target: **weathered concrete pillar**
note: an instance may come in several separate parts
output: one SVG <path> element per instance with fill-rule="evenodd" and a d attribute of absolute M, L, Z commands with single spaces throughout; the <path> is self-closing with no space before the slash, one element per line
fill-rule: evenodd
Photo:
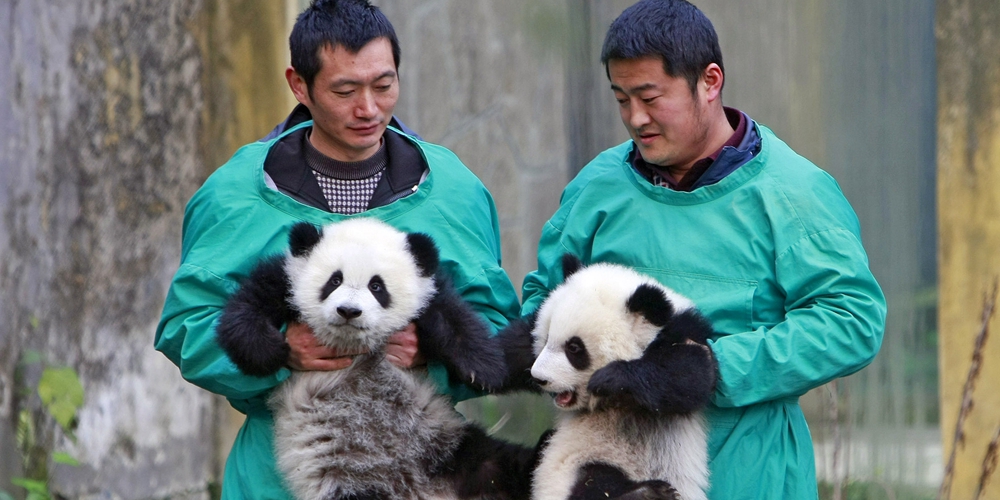
<path fill-rule="evenodd" d="M 284 4 L 267 0 L 136 2 L 120 0 L 60 0 L 48 2 L 3 2 L 0 11 L 0 149 L 0 430 L 0 488 L 9 488 L 8 477 L 22 474 L 12 433 L 20 410 L 30 409 L 38 433 L 50 450 L 67 450 L 82 464 L 76 467 L 57 465 L 50 471 L 53 489 L 69 497 L 204 497 L 215 477 L 217 399 L 182 380 L 176 368 L 152 348 L 152 337 L 168 283 L 179 261 L 181 218 L 185 202 L 204 179 L 237 145 L 263 135 L 289 108 L 282 91 L 280 44 L 286 30 Z M 14 376 L 27 350 L 41 351 L 49 363 L 74 367 L 82 382 L 86 399 L 78 417 L 76 445 L 56 431 L 52 419 L 44 418 L 30 395 L 33 379 Z"/>
<path fill-rule="evenodd" d="M 937 4 L 936 30 L 938 47 L 938 164 L 940 304 L 939 308 L 942 434 L 946 462 L 956 444 L 954 436 L 977 333 L 981 330 L 984 298 L 1000 277 L 1000 115 L 1000 12 L 1000 4 L 995 0 L 939 0 Z M 964 442 L 957 446 L 951 498 L 972 498 L 978 484 L 989 441 L 1000 426 L 1000 394 L 993 388 L 1000 375 L 1000 313 L 994 313 L 985 347 L 976 389 L 972 394 L 974 405 L 964 420 Z M 1000 478 L 995 475 L 981 498 L 1000 497 Z"/>

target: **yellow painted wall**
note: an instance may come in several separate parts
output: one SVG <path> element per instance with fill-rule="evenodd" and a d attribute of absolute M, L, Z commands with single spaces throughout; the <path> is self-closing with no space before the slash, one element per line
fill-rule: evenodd
<path fill-rule="evenodd" d="M 940 252 L 939 257 L 940 299 L 939 305 L 941 414 L 945 463 L 951 453 L 966 375 L 970 367 L 975 337 L 980 328 L 984 297 L 1000 274 L 1000 55 L 1000 39 L 997 35 L 1000 24 L 1000 4 L 994 0 L 939 0 L 937 6 L 938 74 L 938 191 Z M 965 442 L 958 450 L 951 499 L 972 499 L 979 480 L 987 445 L 1000 423 L 1000 393 L 994 388 L 1000 377 L 1000 314 L 996 314 L 989 324 L 992 334 L 986 343 L 982 368 L 973 397 L 975 404 L 965 423 Z M 1000 477 L 995 477 L 981 498 L 1000 498 Z"/>
<path fill-rule="evenodd" d="M 288 37 L 291 21 L 298 12 L 298 0 L 213 0 L 208 2 L 192 31 L 196 34 L 204 65 L 201 81 L 205 92 L 205 105 L 202 109 L 202 133 L 200 144 L 205 161 L 202 172 L 206 176 L 223 163 L 241 146 L 261 138 L 285 118 L 296 103 L 284 77 L 284 69 L 289 65 Z M 221 479 L 226 457 L 244 418 L 221 397 L 216 397 L 216 476 Z"/>
<path fill-rule="evenodd" d="M 202 147 L 206 164 L 206 175 L 218 167 L 239 147 L 262 137 L 285 118 L 295 103 L 284 77 L 284 69 L 289 65 L 288 36 L 290 29 L 289 14 L 297 12 L 288 5 L 297 5 L 296 0 L 277 1 L 271 0 L 213 0 L 207 3 L 193 31 L 196 35 L 204 63 L 202 81 L 205 92 L 205 104 L 203 108 Z"/>

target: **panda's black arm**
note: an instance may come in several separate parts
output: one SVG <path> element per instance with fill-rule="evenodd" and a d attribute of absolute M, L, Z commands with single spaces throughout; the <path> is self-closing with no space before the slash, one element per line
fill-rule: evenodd
<path fill-rule="evenodd" d="M 280 329 L 282 325 L 297 318 L 297 313 L 289 304 L 290 289 L 284 266 L 284 256 L 275 256 L 261 261 L 227 302 L 216 326 L 216 335 L 219 344 L 238 368 L 245 374 L 257 376 L 272 375 L 286 365 L 290 350 Z"/>
<path fill-rule="evenodd" d="M 530 498 L 531 478 L 538 461 L 537 450 L 491 437 L 476 425 L 471 423 L 465 426 L 460 443 L 449 461 L 443 465 L 443 473 L 454 482 L 459 498 L 465 499 L 478 498 L 505 499 L 514 500 Z"/>
<path fill-rule="evenodd" d="M 499 393 L 518 391 L 542 392 L 536 381 L 532 376 L 530 372 L 536 357 L 533 350 L 533 338 L 531 333 L 535 325 L 536 315 L 531 316 L 513 321 L 506 327 L 498 333 L 498 336 L 507 366 L 507 379 L 500 387 L 494 388 L 494 392 Z"/>
<path fill-rule="evenodd" d="M 631 480 L 616 466 L 598 462 L 599 463 L 589 463 L 580 468 L 577 473 L 577 479 L 572 489 L 568 500 L 605 500 L 609 499 L 626 500 L 679 500 L 680 496 L 669 483 L 661 480 L 650 480 L 639 482 Z"/>
<path fill-rule="evenodd" d="M 675 315 L 661 330 L 657 337 L 646 349 L 639 359 L 627 361 L 616 361 L 596 371 L 589 381 L 588 390 L 593 394 L 603 398 L 605 405 L 636 407 L 660 414 L 686 414 L 702 408 L 708 403 L 714 390 L 717 373 L 716 363 L 709 347 L 704 343 L 711 331 L 711 326 L 703 316 L 692 310 Z"/>
<path fill-rule="evenodd" d="M 507 371 L 503 352 L 498 338 L 492 335 L 492 330 L 480 316 L 458 293 L 447 277 L 439 272 L 436 277 L 437 293 L 422 314 L 414 320 L 417 328 L 418 348 L 426 360 L 443 363 L 452 378 L 473 388 L 491 390 L 502 385 L 506 379 Z"/>

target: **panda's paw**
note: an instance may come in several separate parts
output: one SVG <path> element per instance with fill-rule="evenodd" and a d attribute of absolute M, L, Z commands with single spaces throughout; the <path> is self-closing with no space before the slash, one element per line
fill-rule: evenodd
<path fill-rule="evenodd" d="M 536 357 L 533 351 L 533 339 L 531 332 L 534 327 L 535 317 L 533 315 L 527 318 L 514 320 L 496 335 L 504 355 L 507 373 L 507 378 L 501 387 L 497 388 L 497 392 L 527 391 L 542 392 L 536 380 L 531 375 L 531 369 Z"/>
<path fill-rule="evenodd" d="M 418 334 L 418 348 L 427 360 L 441 363 L 448 371 L 452 379 L 478 390 L 494 390 L 502 385 L 507 376 L 507 372 L 503 349 L 498 339 L 492 335 L 492 330 L 483 319 L 457 292 L 446 277 L 438 276 L 438 293 L 421 315 L 414 320 Z"/>
<path fill-rule="evenodd" d="M 605 500 L 609 499 L 626 500 L 680 500 L 678 493 L 668 482 L 657 479 L 638 481 L 632 479 L 627 475 L 618 466 L 598 461 L 587 464 L 578 469 L 576 481 L 571 490 L 568 500 Z"/>
<path fill-rule="evenodd" d="M 641 360 L 624 361 L 620 360 L 611 363 L 595 372 L 589 380 L 587 389 L 589 393 L 600 398 L 602 405 L 614 407 L 637 407 L 657 412 L 655 398 L 648 397 L 658 392 L 658 380 L 641 376 L 645 371 Z"/>
<path fill-rule="evenodd" d="M 267 318 L 263 317 L 253 307 L 233 301 L 224 311 L 216 328 L 217 342 L 240 371 L 248 375 L 263 377 L 272 375 L 280 370 L 287 362 L 291 350 L 286 342 L 283 335 Z"/>
<path fill-rule="evenodd" d="M 679 493 L 668 482 L 660 480 L 648 480 L 638 484 L 631 490 L 619 496 L 615 497 L 618 500 L 681 500 Z"/>
<path fill-rule="evenodd" d="M 449 371 L 463 383 L 477 390 L 494 391 L 500 388 L 507 377 L 503 353 L 498 350 L 489 350 L 478 353 L 473 357 L 460 357 L 452 360 L 452 365 Z"/>

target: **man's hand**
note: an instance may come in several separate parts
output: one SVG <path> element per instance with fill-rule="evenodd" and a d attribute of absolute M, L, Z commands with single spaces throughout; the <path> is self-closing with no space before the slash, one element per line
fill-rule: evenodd
<path fill-rule="evenodd" d="M 407 327 L 396 333 L 390 338 L 386 347 L 386 357 L 388 361 L 398 367 L 406 369 L 426 363 L 419 351 L 415 324 L 411 322 Z"/>
<path fill-rule="evenodd" d="M 353 363 L 353 356 L 362 353 L 358 352 L 341 352 L 321 345 L 314 335 L 310 327 L 302 323 L 289 323 L 286 332 L 286 341 L 291 349 L 289 354 L 288 365 L 292 369 L 302 371 L 327 371 L 345 369 Z"/>

